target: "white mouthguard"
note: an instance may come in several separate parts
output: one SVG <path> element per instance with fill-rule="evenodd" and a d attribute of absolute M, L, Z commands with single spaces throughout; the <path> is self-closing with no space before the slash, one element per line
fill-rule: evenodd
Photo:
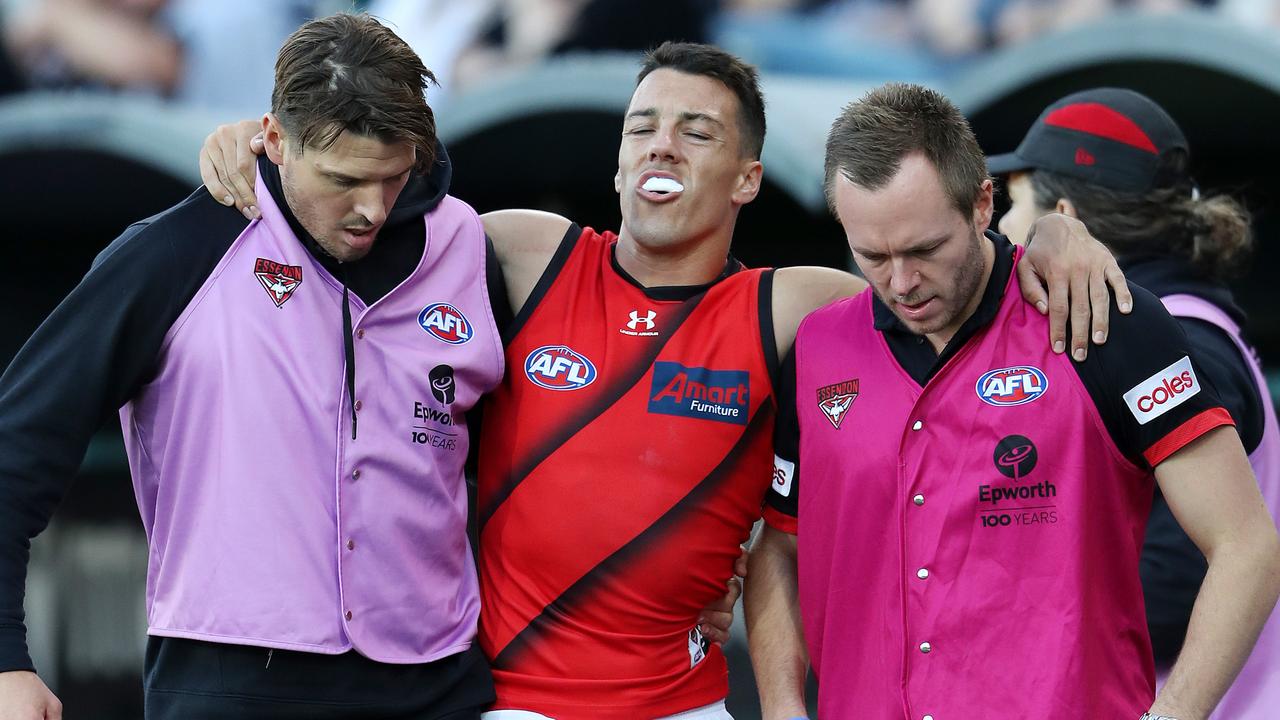
<path fill-rule="evenodd" d="M 668 193 L 675 192 L 683 192 L 684 186 L 675 180 L 670 178 L 662 177 L 651 177 L 643 184 L 642 188 L 647 191 Z"/>

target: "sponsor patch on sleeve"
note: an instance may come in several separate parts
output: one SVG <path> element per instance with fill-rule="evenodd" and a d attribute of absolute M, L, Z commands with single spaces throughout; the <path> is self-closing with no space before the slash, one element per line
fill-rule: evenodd
<path fill-rule="evenodd" d="M 795 463 L 784 459 L 775 454 L 774 461 L 773 477 L 771 486 L 773 491 L 784 497 L 790 497 L 795 470 Z"/>
<path fill-rule="evenodd" d="M 1140 383 L 1124 394 L 1123 398 L 1127 406 L 1140 425 L 1144 425 L 1183 403 L 1195 395 L 1201 390 L 1188 356 L 1184 357 Z"/>

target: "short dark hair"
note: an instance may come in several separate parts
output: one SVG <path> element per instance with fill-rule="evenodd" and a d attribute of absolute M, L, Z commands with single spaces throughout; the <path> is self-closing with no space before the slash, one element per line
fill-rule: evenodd
<path fill-rule="evenodd" d="M 738 121 L 742 142 L 742 152 L 753 159 L 759 159 L 766 134 L 765 103 L 759 84 L 758 71 L 751 65 L 724 50 L 708 44 L 675 42 L 669 41 L 646 53 L 636 81 L 637 85 L 652 72 L 659 69 L 670 69 L 689 74 L 709 77 L 718 80 L 734 93 L 739 104 Z"/>
<path fill-rule="evenodd" d="M 331 146 L 344 131 L 375 138 L 384 143 L 408 142 L 416 148 L 415 169 L 422 172 L 436 160 L 436 128 L 433 114 L 425 99 L 425 89 L 437 80 L 410 47 L 389 29 L 367 14 L 338 13 L 306 22 L 286 40 L 278 54 L 271 110 L 296 144 L 299 155 L 306 146 L 323 151 Z"/>
<path fill-rule="evenodd" d="M 1238 271 L 1251 253 L 1253 244 L 1249 212 L 1230 196 L 1199 197 L 1186 173 L 1181 174 L 1189 179 L 1170 187 L 1163 187 L 1145 192 L 1119 191 L 1059 173 L 1037 169 L 1029 173 L 1034 202 L 1040 209 L 1053 209 L 1060 198 L 1070 200 L 1087 229 L 1119 256 L 1170 255 L 1187 260 L 1204 278 L 1226 280 Z"/>
<path fill-rule="evenodd" d="M 856 185 L 871 190 L 882 188 L 896 175 L 905 156 L 913 152 L 922 152 L 937 170 L 953 206 L 965 216 L 971 214 L 984 182 L 988 179 L 985 157 L 968 122 L 953 103 L 937 91 L 916 84 L 890 83 L 872 90 L 847 106 L 833 124 L 826 143 L 825 188 L 829 206 L 835 212 L 833 191 L 837 173 Z"/>

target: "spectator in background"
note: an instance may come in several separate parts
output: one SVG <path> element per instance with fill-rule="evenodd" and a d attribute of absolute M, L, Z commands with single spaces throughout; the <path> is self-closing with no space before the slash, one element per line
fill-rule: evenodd
<path fill-rule="evenodd" d="M 1188 335 L 1193 358 L 1232 415 L 1273 518 L 1280 514 L 1280 439 L 1274 409 L 1254 351 L 1245 343 L 1240 329 L 1246 319 L 1225 283 L 1252 249 L 1248 213 L 1229 196 L 1200 197 L 1189 173 L 1189 148 L 1181 129 L 1159 105 L 1136 92 L 1103 87 L 1066 96 L 1045 110 L 1014 153 L 989 158 L 988 167 L 993 174 L 1010 174 L 1008 185 L 1012 206 L 999 223 L 1000 231 L 1021 244 L 1031 221 L 1053 211 L 1077 217 L 1113 250 L 1128 277 L 1160 297 Z M 1141 576 L 1157 667 L 1168 670 L 1183 645 L 1196 596 L 1206 573 L 1206 560 L 1179 524 L 1157 488 L 1141 559 Z M 1280 620 L 1273 613 L 1248 662 L 1214 716 L 1221 718 L 1262 718 L 1280 701 Z"/>
<path fill-rule="evenodd" d="M 458 54 L 453 76 L 456 82 L 453 91 L 488 80 L 495 74 L 533 64 L 551 55 L 581 51 L 645 51 L 669 40 L 700 42 L 707 37 L 706 27 L 718 3 L 713 0 L 666 0 L 657 13 L 648 5 L 622 0 L 502 0 L 498 12 L 472 45 Z"/>
<path fill-rule="evenodd" d="M 270 99 L 275 51 L 286 37 L 313 14 L 315 0 L 32 0 L 19 5 L 5 26 L 5 41 L 34 87 L 88 86 L 159 96 L 188 104 L 240 113 L 266 106 Z"/>
<path fill-rule="evenodd" d="M 439 81 L 439 91 L 432 94 L 432 107 L 438 113 L 456 87 L 456 67 L 461 56 L 478 41 L 487 28 L 496 22 L 499 13 L 503 8 L 504 0 L 470 0 L 464 3 L 453 0 L 372 0 L 368 6 L 369 14 L 382 20 L 407 42 L 422 59 L 425 66 L 432 69 Z"/>

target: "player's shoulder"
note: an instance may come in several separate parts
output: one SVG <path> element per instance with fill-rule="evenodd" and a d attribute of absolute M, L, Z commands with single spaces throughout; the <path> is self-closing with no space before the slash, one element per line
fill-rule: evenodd
<path fill-rule="evenodd" d="M 565 234 L 573 224 L 569 219 L 554 213 L 527 209 L 511 209 L 494 211 L 482 214 L 480 218 L 500 258 L 516 253 L 535 252 L 553 253 L 562 241 Z"/>
<path fill-rule="evenodd" d="M 807 316 L 822 308 L 841 302 L 863 291 L 867 286 L 865 281 L 851 274 L 830 268 L 805 266 L 780 268 L 774 272 L 772 300 L 773 319 L 779 353 L 783 356 L 789 350 L 801 324 Z"/>
<path fill-rule="evenodd" d="M 1111 298 L 1110 321 L 1107 344 L 1139 351 L 1149 343 L 1163 345 L 1169 342 L 1185 343 L 1185 335 L 1180 323 L 1171 315 L 1158 296 L 1139 285 L 1129 281 L 1128 286 L 1133 299 L 1132 311 L 1126 314 L 1120 313 L 1116 305 L 1114 293 Z"/>
<path fill-rule="evenodd" d="M 773 283 L 773 301 L 775 313 L 788 316 L 797 326 L 803 317 L 818 309 L 857 294 L 867 287 L 866 281 L 849 273 L 825 267 L 800 266 L 780 268 L 775 271 Z"/>
<path fill-rule="evenodd" d="M 220 205 L 202 186 L 181 202 L 159 213 L 131 224 L 94 259 L 93 268 L 108 264 L 127 264 L 142 267 L 167 267 L 171 272 L 180 271 L 185 267 L 201 267 L 217 262 L 250 222 L 234 208 Z"/>

